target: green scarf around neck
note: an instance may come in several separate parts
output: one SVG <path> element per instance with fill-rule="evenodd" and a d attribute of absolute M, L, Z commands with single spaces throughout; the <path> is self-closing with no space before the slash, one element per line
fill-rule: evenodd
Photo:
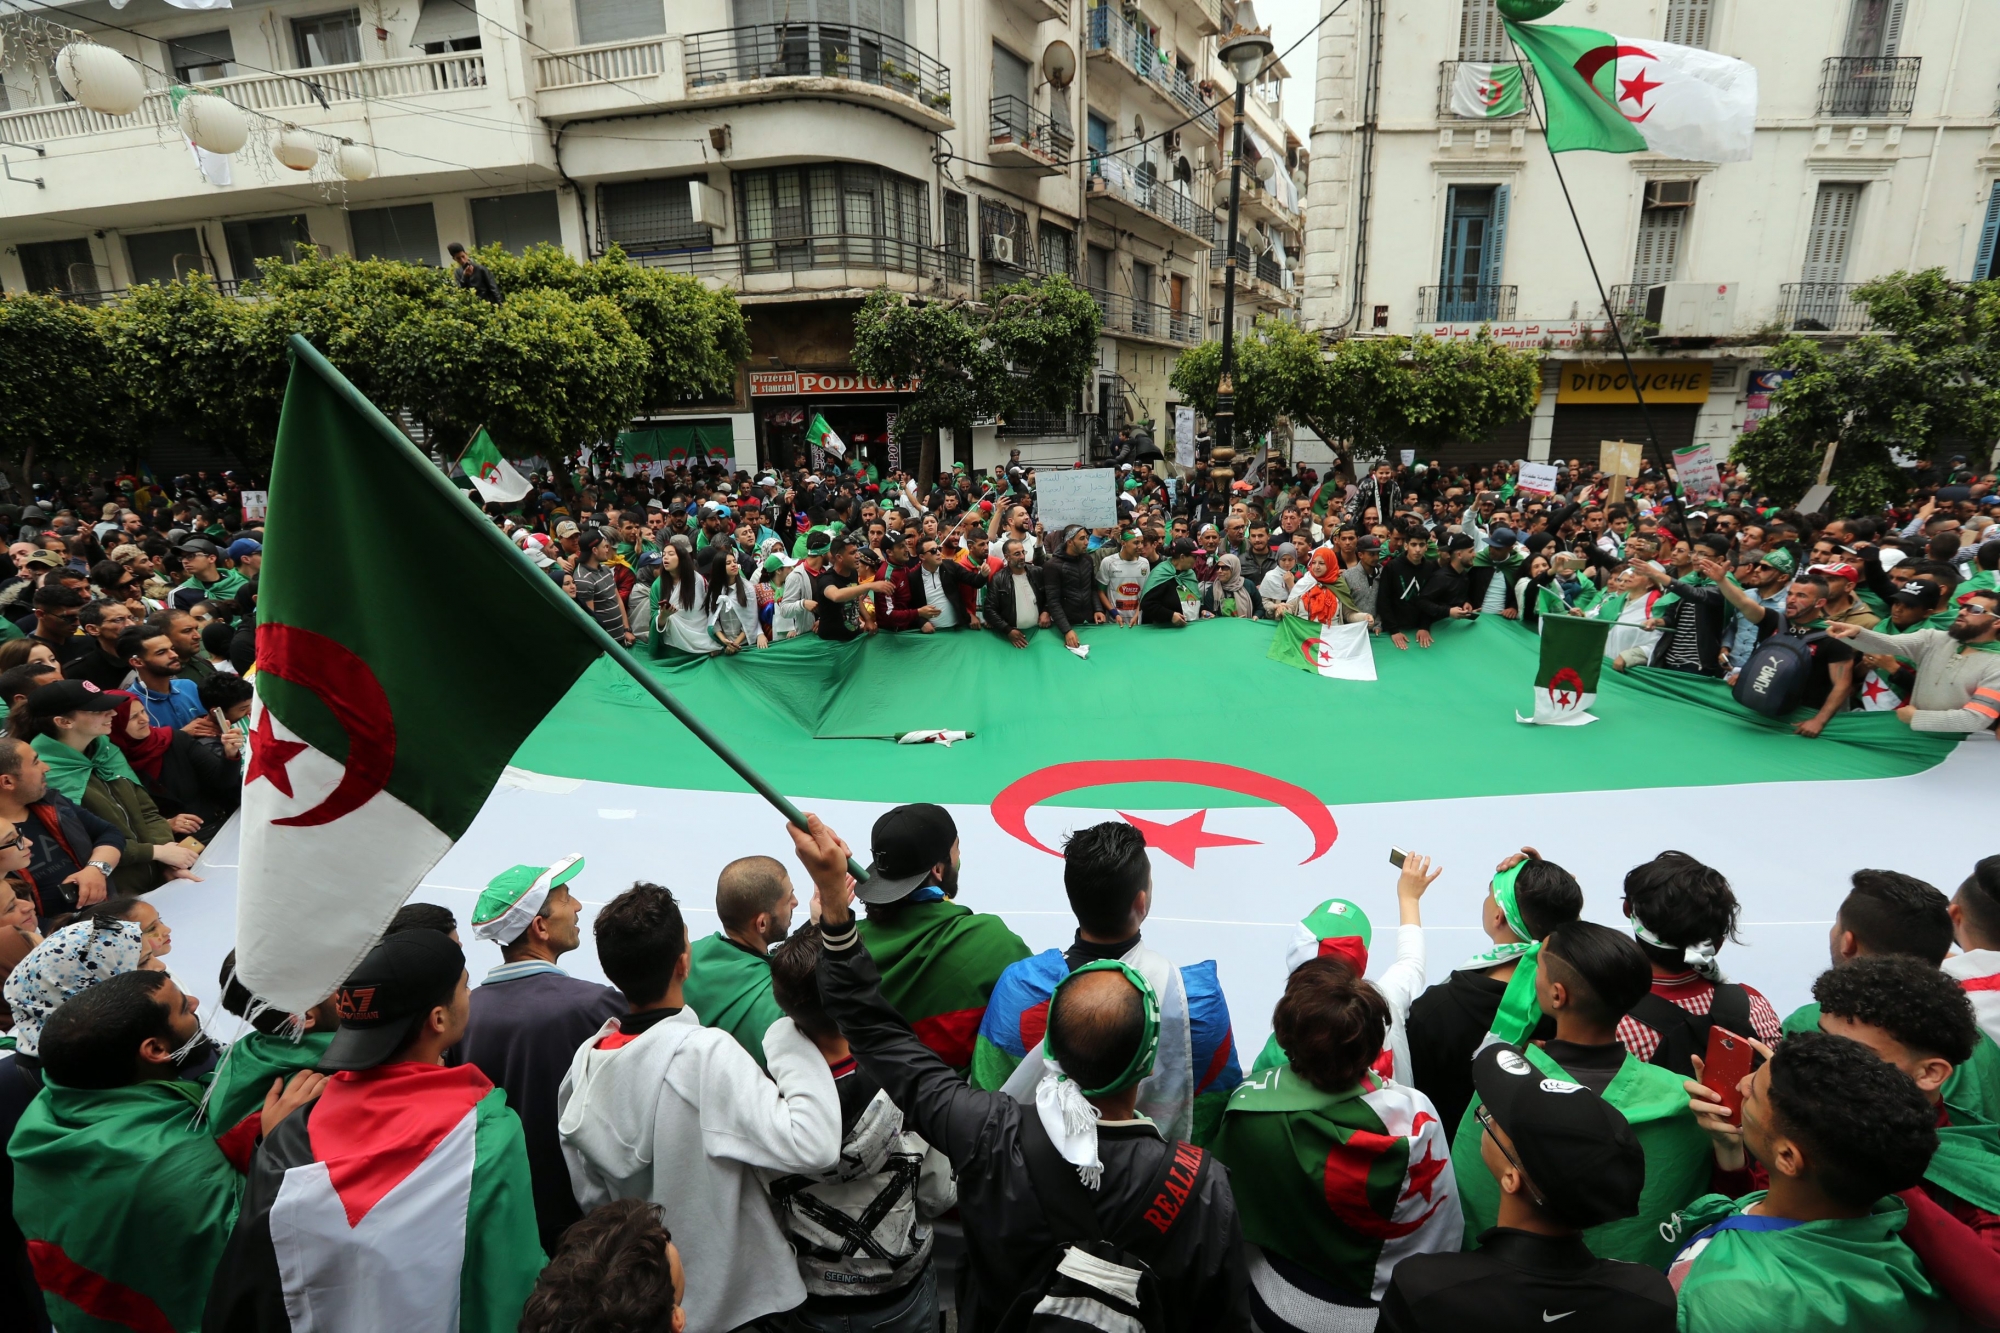
<path fill-rule="evenodd" d="M 1171 580 L 1178 585 L 1181 601 L 1193 601 L 1199 598 L 1199 585 L 1191 566 L 1188 570 L 1177 570 L 1171 559 L 1164 559 L 1150 570 L 1142 588 L 1142 594 L 1149 592 L 1162 583 Z"/>
<path fill-rule="evenodd" d="M 120 749 L 106 737 L 99 737 L 84 751 L 80 752 L 51 735 L 41 735 L 31 742 L 32 747 L 47 762 L 47 784 L 72 802 L 81 802 L 89 780 L 94 776 L 109 781 L 123 777 L 137 784 L 139 780 Z"/>
<path fill-rule="evenodd" d="M 1481 971 L 1512 961 L 1517 965 L 1507 984 L 1489 1034 L 1507 1044 L 1519 1044 L 1531 1034 L 1542 1016 L 1534 988 L 1541 944 L 1532 939 L 1518 906 L 1516 883 L 1527 859 L 1494 876 L 1490 890 L 1517 940 L 1498 944 L 1457 966 L 1456 971 Z"/>

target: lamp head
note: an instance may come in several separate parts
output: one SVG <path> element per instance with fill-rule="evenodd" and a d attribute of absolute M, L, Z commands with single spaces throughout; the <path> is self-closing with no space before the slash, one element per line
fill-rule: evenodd
<path fill-rule="evenodd" d="M 1268 27 L 1259 27 L 1252 0 L 1239 0 L 1234 9 L 1234 26 L 1221 43 L 1218 53 L 1223 62 L 1229 66 L 1239 85 L 1250 83 L 1275 50 Z"/>

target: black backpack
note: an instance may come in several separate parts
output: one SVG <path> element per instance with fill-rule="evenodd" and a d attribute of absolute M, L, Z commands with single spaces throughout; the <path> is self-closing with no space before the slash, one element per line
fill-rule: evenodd
<path fill-rule="evenodd" d="M 1816 631 L 1798 638 L 1781 632 L 1767 639 L 1754 650 L 1742 667 L 1733 687 L 1733 695 L 1737 702 L 1762 715 L 1775 718 L 1786 716 L 1800 706 L 1813 669 L 1813 645 L 1830 637 L 1823 631 Z"/>
<path fill-rule="evenodd" d="M 1742 985 L 1724 982 L 1715 984 L 1708 1014 L 1695 1014 L 1652 992 L 1629 1010 L 1630 1016 L 1659 1034 L 1659 1042 L 1647 1062 L 1673 1071 L 1685 1078 L 1693 1078 L 1692 1056 L 1705 1056 L 1710 1028 L 1716 1025 L 1741 1036 L 1752 1036 L 1749 994 Z"/>
<path fill-rule="evenodd" d="M 1009 1306 L 997 1326 L 999 1333 L 1071 1333 L 1133 1327 L 1156 1333 L 1168 1327 L 1158 1281 L 1146 1259 L 1158 1254 L 1183 1210 L 1181 1201 L 1194 1196 L 1209 1165 L 1209 1154 L 1187 1143 L 1169 1144 L 1155 1179 L 1140 1197 L 1146 1204 L 1108 1238 L 1098 1217 L 1091 1191 L 1084 1186 L 1075 1167 L 1061 1157 L 1032 1105 L 1023 1108 L 1019 1140 L 1033 1186 L 1057 1243 Z"/>

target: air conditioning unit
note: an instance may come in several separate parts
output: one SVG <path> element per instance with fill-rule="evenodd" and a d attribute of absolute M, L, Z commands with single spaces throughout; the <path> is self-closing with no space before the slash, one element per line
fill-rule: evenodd
<path fill-rule="evenodd" d="M 1280 285 L 1283 290 L 1288 291 L 1294 290 L 1295 280 L 1293 271 L 1288 268 L 1280 272 Z"/>
<path fill-rule="evenodd" d="M 1014 239 L 1004 234 L 995 233 L 985 236 L 985 246 L 988 259 L 995 263 L 1011 266 L 1015 264 Z"/>
<path fill-rule="evenodd" d="M 1734 311 L 1737 283 L 1671 282 L 1648 287 L 1645 319 L 1658 327 L 1658 336 L 1676 338 L 1713 338 L 1726 336 L 1734 331 Z"/>
<path fill-rule="evenodd" d="M 1168 132 L 1165 141 L 1169 156 L 1179 153 L 1182 141 L 1180 131 L 1174 130 Z"/>
<path fill-rule="evenodd" d="M 1654 180 L 1646 182 L 1645 208 L 1686 208 L 1693 206 L 1696 186 L 1695 180 Z"/>

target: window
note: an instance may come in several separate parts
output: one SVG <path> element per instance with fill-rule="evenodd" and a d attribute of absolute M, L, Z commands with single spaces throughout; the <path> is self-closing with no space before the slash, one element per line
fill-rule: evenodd
<path fill-rule="evenodd" d="M 1186 278 L 1179 274 L 1169 274 L 1168 279 L 1169 309 L 1176 315 L 1186 313 Z"/>
<path fill-rule="evenodd" d="M 241 281 L 257 277 L 256 260 L 274 259 L 287 263 L 296 262 L 296 244 L 312 242 L 310 232 L 304 216 L 293 215 L 278 217 L 226 222 L 224 226 L 225 241 L 234 275 Z"/>
<path fill-rule="evenodd" d="M 905 36 L 904 0 L 732 0 L 731 10 L 735 26 L 817 22 L 861 29 L 897 38 Z M 660 0 L 650 0 L 656 10 L 660 8 Z"/>
<path fill-rule="evenodd" d="M 206 271 L 199 234 L 193 228 L 126 236 L 132 283 L 171 282 L 195 272 Z"/>
<path fill-rule="evenodd" d="M 1853 58 L 1894 57 L 1897 53 L 1907 0 L 1853 0 L 1844 54 Z"/>
<path fill-rule="evenodd" d="M 600 252 L 616 242 L 628 253 L 647 253 L 709 247 L 713 239 L 711 228 L 694 221 L 690 182 L 706 183 L 706 176 L 697 175 L 600 185 L 597 196 Z"/>
<path fill-rule="evenodd" d="M 1014 97 L 1025 107 L 1031 102 L 1031 63 L 996 42 L 992 49 L 992 94 L 994 98 Z"/>
<path fill-rule="evenodd" d="M 236 70 L 232 37 L 226 29 L 171 40 L 166 43 L 168 60 L 176 78 L 185 83 L 199 83 L 234 77 Z"/>
<path fill-rule="evenodd" d="M 1026 213 L 999 201 L 982 197 L 978 204 L 981 241 L 981 258 L 1023 268 L 1032 268 L 1035 261 L 1028 244 L 1029 234 Z M 1011 251 L 1011 258 L 999 258 L 999 249 L 994 243 L 994 238 L 1005 238 Z"/>
<path fill-rule="evenodd" d="M 745 261 L 748 266 L 796 267 L 811 264 L 905 265 L 913 261 L 915 248 L 929 244 L 927 195 L 923 183 L 867 164 L 828 164 L 735 173 L 738 216 L 745 242 L 776 241 L 775 246 L 752 246 Z"/>
<path fill-rule="evenodd" d="M 1087 124 L 1087 145 L 1090 155 L 1094 157 L 1102 156 L 1108 153 L 1112 132 L 1110 122 L 1093 112 L 1088 115 Z"/>
<path fill-rule="evenodd" d="M 1112 253 L 1109 249 L 1095 245 L 1088 245 L 1087 253 L 1086 285 L 1098 293 L 1109 292 L 1112 266 Z"/>
<path fill-rule="evenodd" d="M 1713 0 L 1668 0 L 1667 11 L 1662 40 L 1666 42 L 1705 49 L 1708 44 Z"/>
<path fill-rule="evenodd" d="M 1976 281 L 2000 278 L 2000 181 L 1991 188 L 1972 279 Z"/>
<path fill-rule="evenodd" d="M 1862 189 L 1861 184 L 1820 184 L 1814 208 L 1801 277 L 1803 283 L 1840 283 L 1844 281 L 1849 247 Z"/>
<path fill-rule="evenodd" d="M 470 209 L 476 247 L 498 244 L 512 253 L 520 254 L 535 244 L 546 242 L 561 245 L 557 195 L 554 191 L 533 192 L 470 200 Z"/>
<path fill-rule="evenodd" d="M 943 247 L 952 254 L 966 255 L 970 253 L 968 198 L 962 193 L 946 191 L 943 196 Z"/>
<path fill-rule="evenodd" d="M 17 249 L 28 291 L 35 293 L 58 294 L 96 291 L 100 289 L 94 259 L 88 239 L 80 237 L 66 240 L 20 244 Z"/>
<path fill-rule="evenodd" d="M 469 5 L 453 0 L 423 0 L 419 17 L 409 44 L 434 55 L 455 51 L 480 49 L 481 41 L 477 17 Z"/>
<path fill-rule="evenodd" d="M 662 0 L 575 0 L 575 15 L 578 40 L 583 45 L 630 40 L 663 34 L 667 30 Z"/>
<path fill-rule="evenodd" d="M 1498 284 L 1501 268 L 1509 192 L 1507 186 L 1452 186 L 1448 192 L 1437 317 L 1441 321 L 1469 322 L 1499 317 Z"/>
<path fill-rule="evenodd" d="M 1511 47 L 1494 0 L 1461 0 L 1462 6 L 1458 57 L 1461 61 L 1482 62 L 1502 62 L 1512 58 Z"/>
<path fill-rule="evenodd" d="M 1647 183 L 1645 205 L 1641 215 L 1631 282 L 1640 289 L 1674 280 L 1678 275 L 1678 261 L 1693 200 L 1695 181 L 1653 181 Z"/>
<path fill-rule="evenodd" d="M 1044 272 L 1073 278 L 1075 271 L 1075 241 L 1073 232 L 1044 220 L 1040 224 L 1038 233 L 1041 267 Z"/>
<path fill-rule="evenodd" d="M 361 58 L 359 19 L 358 9 L 292 21 L 296 63 L 302 67 L 320 67 L 359 63 Z"/>
<path fill-rule="evenodd" d="M 432 265 L 440 263 L 440 250 L 432 205 L 427 201 L 421 203 L 350 211 L 349 216 L 355 254 L 359 257 L 389 259 Z"/>

